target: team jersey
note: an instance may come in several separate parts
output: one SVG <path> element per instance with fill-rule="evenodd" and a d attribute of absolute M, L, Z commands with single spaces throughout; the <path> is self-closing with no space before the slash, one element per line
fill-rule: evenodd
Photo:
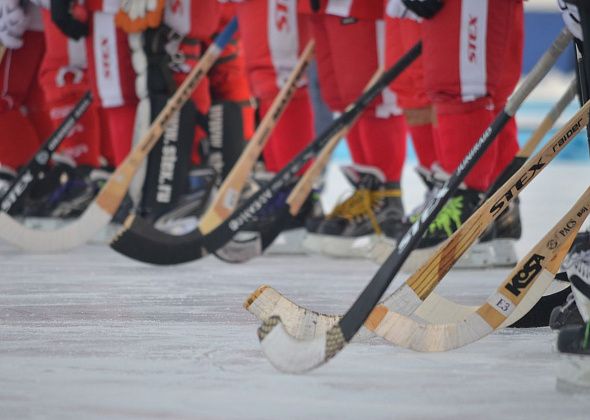
<path fill-rule="evenodd" d="M 383 18 L 384 10 L 384 0 L 299 0 L 298 7 L 300 13 L 310 14 L 311 13 L 320 13 L 344 17 L 350 17 L 360 19 L 370 19 L 374 20 Z M 312 5 L 312 3 L 317 3 L 317 11 Z"/>

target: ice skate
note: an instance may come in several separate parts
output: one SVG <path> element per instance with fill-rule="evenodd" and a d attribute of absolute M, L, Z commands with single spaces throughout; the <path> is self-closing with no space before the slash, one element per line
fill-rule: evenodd
<path fill-rule="evenodd" d="M 477 208 L 482 196 L 479 192 L 469 189 L 459 189 L 441 210 L 422 238 L 419 244 L 413 251 L 403 265 L 402 270 L 407 273 L 413 273 L 436 251 L 437 247 L 449 238 L 469 217 Z M 480 261 L 486 262 L 494 256 L 483 253 L 475 257 Z"/>
<path fill-rule="evenodd" d="M 404 231 L 403 214 L 403 208 L 399 183 L 386 183 L 383 175 L 377 168 L 354 165 L 343 168 L 343 172 L 348 180 L 355 188 L 354 193 L 347 199 L 338 205 L 324 220 L 319 223 L 314 231 L 308 231 L 303 244 L 308 250 L 333 257 L 343 257 L 366 258 L 373 247 L 378 236 L 385 235 L 394 238 L 398 237 Z"/>

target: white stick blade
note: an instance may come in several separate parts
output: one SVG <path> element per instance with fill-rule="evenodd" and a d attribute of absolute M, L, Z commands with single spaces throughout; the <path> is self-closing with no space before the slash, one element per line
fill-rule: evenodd
<path fill-rule="evenodd" d="M 55 230 L 43 230 L 27 228 L 5 213 L 0 213 L 0 239 L 26 251 L 35 252 L 59 252 L 75 248 L 89 241 L 98 232 L 110 222 L 112 216 L 94 202 L 93 202 L 79 218 L 62 228 Z"/>
<path fill-rule="evenodd" d="M 271 317 L 259 328 L 258 334 L 263 352 L 272 365 L 277 369 L 283 372 L 290 373 L 303 373 L 313 369 L 324 363 L 326 359 L 326 336 L 320 336 L 310 340 L 298 340 L 289 334 L 278 317 Z"/>

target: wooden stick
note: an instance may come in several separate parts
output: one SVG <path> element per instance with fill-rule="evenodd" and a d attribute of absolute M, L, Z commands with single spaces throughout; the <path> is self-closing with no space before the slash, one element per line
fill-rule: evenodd
<path fill-rule="evenodd" d="M 95 199 L 80 217 L 63 228 L 55 230 L 44 230 L 30 229 L 24 226 L 5 213 L 0 213 L 0 238 L 25 250 L 41 252 L 50 252 L 61 251 L 81 245 L 88 240 L 109 222 L 119 207 L 129 187 L 130 182 L 144 159 L 163 134 L 166 127 L 174 118 L 178 118 L 178 113 L 185 102 L 189 100 L 193 91 L 217 60 L 225 46 L 237 29 L 237 21 L 235 17 L 216 38 L 214 42 L 201 58 L 154 121 L 147 132 L 111 176 Z"/>
<path fill-rule="evenodd" d="M 312 58 L 314 50 L 314 41 L 310 41 L 305 48 L 298 62 L 268 111 L 247 146 L 221 186 L 212 203 L 200 220 L 199 229 L 204 235 L 210 232 L 231 214 L 237 206 L 239 197 L 246 181 L 259 157 L 274 128 L 283 114 L 298 87 L 298 82 L 304 74 Z"/>
<path fill-rule="evenodd" d="M 287 203 L 290 207 L 290 213 L 294 216 L 298 214 L 300 210 L 312 189 L 314 184 L 328 163 L 332 153 L 341 139 L 347 134 L 350 129 L 356 122 L 360 115 L 359 115 L 345 126 L 332 137 L 324 147 L 313 163 L 305 173 L 291 192 L 287 199 Z M 374 74 L 368 83 L 365 87 L 364 92 L 366 92 L 379 78 L 383 72 L 383 68 L 379 68 Z"/>
<path fill-rule="evenodd" d="M 471 244 L 483 231 L 493 217 L 489 213 L 490 204 L 486 203 L 457 232 L 463 237 L 461 247 L 447 242 L 423 265 L 421 270 L 410 277 L 407 281 L 417 284 L 406 292 L 414 296 L 418 295 L 417 307 L 405 308 L 410 313 L 414 313 L 430 322 L 437 322 L 437 319 L 452 320 L 476 309 L 460 305 L 435 295 L 430 300 L 425 300 L 432 290 Z M 293 334 L 311 332 L 312 328 L 303 324 L 311 324 L 330 327 L 338 321 L 338 316 L 321 314 L 298 306 L 270 287 L 264 286 L 251 295 L 245 305 L 246 309 L 261 319 L 267 319 L 273 315 L 279 315 L 282 320 L 289 320 L 284 326 Z M 493 197 L 497 198 L 508 192 L 515 181 L 527 173 L 526 169 L 531 167 L 534 163 L 543 163 L 543 167 L 551 161 L 588 122 L 588 112 L 590 105 L 586 104 L 535 157 L 506 184 Z M 396 292 L 382 302 L 381 309 L 400 311 L 402 294 Z M 535 138 L 543 138 L 542 131 L 547 132 L 551 127 L 543 123 L 536 132 Z M 375 318 L 370 318 L 367 325 L 376 328 Z M 561 103 L 571 99 L 570 92 L 566 92 Z M 314 334 L 323 334 L 322 328 L 313 328 Z M 525 186 L 530 182 L 532 178 L 523 178 Z M 311 338 L 308 336 L 295 335 L 299 338 Z M 436 309 L 428 308 L 429 305 L 437 305 Z M 447 306 L 439 304 L 443 299 Z M 473 231 L 473 225 L 479 226 Z M 564 106 L 555 106 L 562 109 Z M 531 174 L 536 176 L 537 172 Z"/>

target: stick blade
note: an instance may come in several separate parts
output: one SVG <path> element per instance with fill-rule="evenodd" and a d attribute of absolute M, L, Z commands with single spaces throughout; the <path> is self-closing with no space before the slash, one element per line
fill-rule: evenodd
<path fill-rule="evenodd" d="M 93 202 L 80 217 L 64 226 L 60 228 L 51 230 L 32 229 L 23 225 L 4 212 L 0 212 L 0 239 L 5 241 L 21 249 L 29 252 L 44 253 L 51 253 L 67 251 L 82 245 L 91 239 L 103 228 L 110 222 L 112 215 Z"/>
<path fill-rule="evenodd" d="M 169 265 L 185 263 L 201 258 L 208 254 L 202 247 L 204 236 L 197 230 L 184 235 L 178 236 L 171 235 L 156 229 L 147 220 L 135 215 L 130 215 L 126 220 L 124 226 L 115 236 L 111 242 L 111 248 L 121 254 L 139 261 L 156 265 Z"/>
<path fill-rule="evenodd" d="M 309 340 L 321 335 L 325 335 L 327 331 L 335 325 L 342 318 L 338 315 L 333 315 L 325 314 L 310 310 L 296 304 L 271 287 L 266 285 L 260 287 L 249 296 L 244 304 L 245 309 L 262 321 L 268 319 L 273 316 L 279 316 L 283 325 L 289 334 L 298 339 L 303 340 Z"/>
<path fill-rule="evenodd" d="M 297 374 L 312 370 L 324 364 L 341 350 L 346 343 L 339 327 L 337 325 L 325 334 L 310 340 L 299 340 L 289 334 L 278 316 L 272 316 L 264 322 L 258 330 L 258 335 L 263 352 L 272 365 L 277 369 L 283 372 Z"/>

